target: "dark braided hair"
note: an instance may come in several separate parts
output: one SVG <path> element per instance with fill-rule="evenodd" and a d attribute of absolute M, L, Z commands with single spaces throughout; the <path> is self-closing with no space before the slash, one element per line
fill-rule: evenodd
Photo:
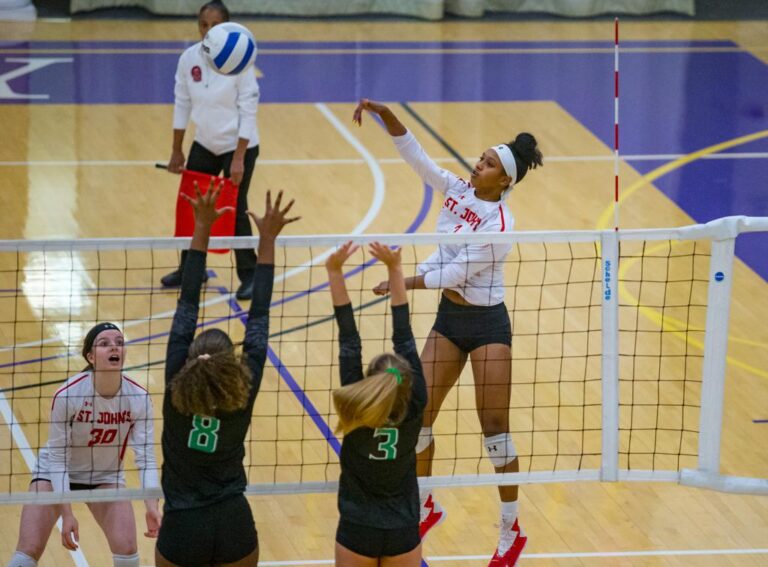
<path fill-rule="evenodd" d="M 537 142 L 534 136 L 526 131 L 517 135 L 516 139 L 506 144 L 512 152 L 515 159 L 517 172 L 516 183 L 519 183 L 525 176 L 528 170 L 537 168 L 539 166 L 543 166 L 543 156 L 537 146 Z"/>

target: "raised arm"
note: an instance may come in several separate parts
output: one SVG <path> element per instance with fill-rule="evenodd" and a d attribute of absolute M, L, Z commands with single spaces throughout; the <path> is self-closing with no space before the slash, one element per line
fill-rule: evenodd
<path fill-rule="evenodd" d="M 205 272 L 205 264 L 211 226 L 223 213 L 234 212 L 234 207 L 224 207 L 217 210 L 215 206 L 221 187 L 215 187 L 213 179 L 206 193 L 202 194 L 199 186 L 195 182 L 196 200 L 182 195 L 193 207 L 195 216 L 195 225 L 192 240 L 183 271 L 181 292 L 172 324 L 167 346 L 165 379 L 167 387 L 175 375 L 184 365 L 187 358 L 189 346 L 194 338 L 199 308 L 200 292 Z"/>
<path fill-rule="evenodd" d="M 458 177 L 449 171 L 439 167 L 427 154 L 413 134 L 409 132 L 389 108 L 385 105 L 366 99 L 361 99 L 353 115 L 353 121 L 362 126 L 362 112 L 366 110 L 379 116 L 390 134 L 397 149 L 401 156 L 421 178 L 424 182 L 442 193 L 446 193 L 451 184 L 459 181 Z"/>
<path fill-rule="evenodd" d="M 252 397 L 256 394 L 260 386 L 267 350 L 269 330 L 269 310 L 274 280 L 275 240 L 285 225 L 297 221 L 300 217 L 287 218 L 287 215 L 294 203 L 293 199 L 281 210 L 281 202 L 284 194 L 280 190 L 273 206 L 271 198 L 271 192 L 267 191 L 264 216 L 260 217 L 251 211 L 247 211 L 259 231 L 258 257 L 253 286 L 253 296 L 247 323 L 243 347 L 252 376 Z"/>
<path fill-rule="evenodd" d="M 393 319 L 393 334 L 392 339 L 395 352 L 405 358 L 411 367 L 413 376 L 413 382 L 412 391 L 413 399 L 421 408 L 425 407 L 427 400 L 427 390 L 421 362 L 411 327 L 410 322 L 405 280 L 403 276 L 401 257 L 401 249 L 393 250 L 385 245 L 375 242 L 370 245 L 370 254 L 387 265 L 389 291 L 391 295 L 391 307 Z"/>
<path fill-rule="evenodd" d="M 351 302 L 347 290 L 343 273 L 343 266 L 346 261 L 358 248 L 351 241 L 344 244 L 329 257 L 326 263 L 335 317 L 339 328 L 339 359 L 341 384 L 346 385 L 361 380 L 363 376 L 361 357 L 362 350 L 360 337 L 355 322 Z"/>

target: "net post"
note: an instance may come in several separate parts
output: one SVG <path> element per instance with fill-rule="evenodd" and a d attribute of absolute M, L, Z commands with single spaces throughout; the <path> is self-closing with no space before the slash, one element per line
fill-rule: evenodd
<path fill-rule="evenodd" d="M 698 470 L 709 475 L 720 475 L 720 447 L 723 413 L 723 405 L 730 306 L 733 276 L 733 261 L 735 246 L 735 237 L 713 241 L 710 262 L 704 349 L 699 437 Z"/>
<path fill-rule="evenodd" d="M 601 310 L 602 328 L 601 380 L 602 392 L 602 439 L 601 462 L 601 481 L 618 481 L 619 398 L 618 387 L 618 274 L 619 252 L 619 234 L 615 231 L 602 231 L 601 236 L 602 264 L 602 306 Z"/>

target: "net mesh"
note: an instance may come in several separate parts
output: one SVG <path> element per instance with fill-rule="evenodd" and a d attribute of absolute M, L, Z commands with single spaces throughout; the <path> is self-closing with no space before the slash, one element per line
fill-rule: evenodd
<path fill-rule="evenodd" d="M 155 447 L 159 462 L 165 348 L 178 290 L 161 288 L 158 279 L 178 265 L 178 251 L 169 240 L 156 240 L 117 249 L 113 242 L 106 250 L 76 242 L 57 245 L 67 250 L 34 250 L 33 242 L 0 252 L 0 397 L 5 425 L 0 427 L 0 494 L 26 492 L 31 477 L 30 463 L 47 440 L 52 396 L 62 382 L 85 366 L 80 351 L 84 334 L 97 321 L 114 321 L 124 329 L 129 349 L 125 372 L 149 390 L 155 410 Z M 586 237 L 519 241 L 505 260 L 506 304 L 513 324 L 510 429 L 519 454 L 521 473 L 600 469 L 602 423 L 601 382 L 603 277 L 599 233 Z M 619 468 L 675 471 L 696 463 L 702 367 L 702 350 L 710 249 L 707 241 L 631 241 L 622 242 L 619 278 Z M 271 311 L 268 361 L 246 442 L 246 471 L 251 487 L 290 483 L 332 483 L 338 479 L 338 439 L 330 394 L 338 384 L 338 345 L 323 260 L 331 246 L 349 237 L 284 240 L 276 253 L 276 276 Z M 447 396 L 434 427 L 436 446 L 433 474 L 443 478 L 494 472 L 484 454 L 471 361 Z M 391 320 L 388 301 L 370 292 L 387 274 L 362 248 L 349 260 L 346 278 L 363 341 L 363 362 L 390 348 Z M 199 322 L 201 326 L 223 328 L 236 342 L 242 340 L 247 303 L 237 301 L 231 292 L 238 287 L 233 254 L 210 254 Z M 437 290 L 409 291 L 413 330 L 420 349 L 433 325 L 440 297 Z M 411 276 L 440 240 L 421 235 L 409 241 L 399 236 L 405 276 Z M 135 463 L 130 455 L 125 462 L 128 487 L 138 487 Z"/>

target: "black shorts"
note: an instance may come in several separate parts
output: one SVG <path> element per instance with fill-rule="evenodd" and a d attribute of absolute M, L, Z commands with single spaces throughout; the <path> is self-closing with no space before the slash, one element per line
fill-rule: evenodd
<path fill-rule="evenodd" d="M 251 554 L 258 547 L 258 539 L 252 513 L 246 497 L 241 494 L 206 507 L 183 510 L 168 510 L 164 515 L 157 543 L 157 549 L 166 560 L 182 567 L 192 567 L 222 563 L 233 563 Z"/>
<path fill-rule="evenodd" d="M 511 347 L 511 324 L 507 308 L 503 302 L 497 305 L 489 306 L 462 305 L 455 303 L 443 295 L 441 299 L 433 329 L 448 339 L 465 353 L 469 353 L 477 348 L 491 344 L 503 344 Z"/>
<path fill-rule="evenodd" d="M 90 484 L 78 483 L 70 482 L 70 491 L 92 490 L 97 489 L 102 485 L 96 484 Z M 31 479 L 30 485 L 33 483 L 38 481 L 51 482 L 50 480 L 46 478 L 39 477 Z"/>
<path fill-rule="evenodd" d="M 390 529 L 383 529 L 360 525 L 343 520 L 339 521 L 336 536 L 336 541 L 345 548 L 353 552 L 366 557 L 392 557 L 412 551 L 420 544 L 419 525 L 406 528 Z"/>

